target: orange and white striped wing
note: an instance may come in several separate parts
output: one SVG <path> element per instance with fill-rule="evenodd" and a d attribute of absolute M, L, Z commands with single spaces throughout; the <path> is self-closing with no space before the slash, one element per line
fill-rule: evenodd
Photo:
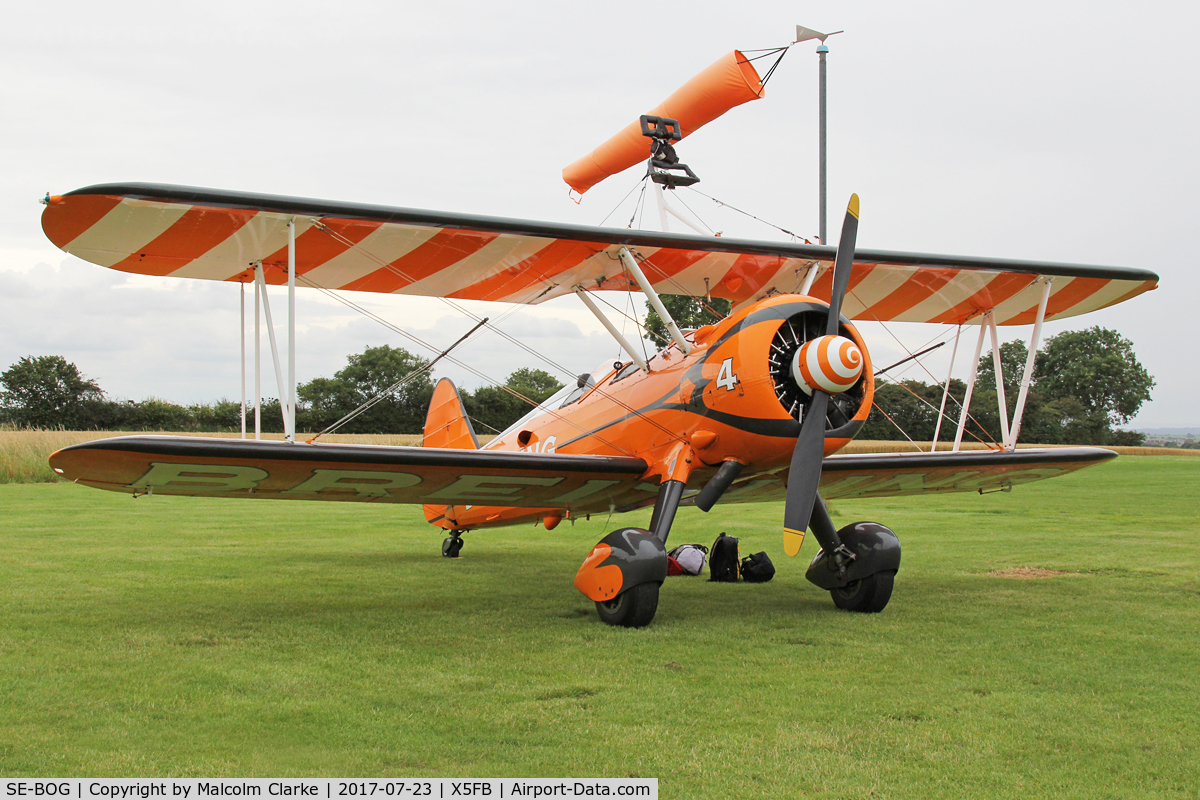
<path fill-rule="evenodd" d="M 90 187 L 49 199 L 41 221 L 48 238 L 64 251 L 100 265 L 132 273 L 226 281 L 249 281 L 254 263 L 262 263 L 269 283 L 286 281 L 288 220 L 295 220 L 298 283 L 330 289 L 437 296 L 533 304 L 575 291 L 632 290 L 617 252 L 626 246 L 640 258 L 647 276 L 661 293 L 718 296 L 741 302 L 799 290 L 811 272 L 817 276 L 810 294 L 828 299 L 833 248 L 818 246 L 590 227 L 151 184 L 116 184 Z M 983 311 L 994 309 L 997 324 L 1032 323 L 1046 278 L 1053 278 L 1047 320 L 1076 315 L 1119 302 L 1155 288 L 1158 276 L 1147 270 L 859 250 L 842 312 L 852 319 L 957 323 L 976 319 Z"/>

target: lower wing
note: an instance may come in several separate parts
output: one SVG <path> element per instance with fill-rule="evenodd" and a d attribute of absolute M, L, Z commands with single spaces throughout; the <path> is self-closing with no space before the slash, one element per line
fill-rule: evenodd
<path fill-rule="evenodd" d="M 1091 447 L 1064 447 L 985 451 L 833 455 L 824 460 L 819 491 L 825 500 L 910 495 L 942 492 L 1007 491 L 1014 485 L 1060 476 L 1117 457 L 1114 451 Z M 734 484 L 722 497 L 721 502 L 757 502 L 784 499 L 786 494 L 786 470 L 778 474 L 759 474 Z"/>
<path fill-rule="evenodd" d="M 658 487 L 642 481 L 649 465 L 638 457 L 554 454 L 367 445 L 297 444 L 269 441 L 169 436 L 126 436 L 87 442 L 63 449 L 50 456 L 51 467 L 66 479 L 95 488 L 137 494 L 427 504 L 592 511 L 603 508 L 632 509 L 652 503 Z M 819 491 L 826 500 L 970 491 L 1006 491 L 1019 484 L 1060 476 L 1116 457 L 1116 452 L 1090 446 L 992 451 L 843 455 L 830 456 L 824 463 Z M 734 484 L 721 498 L 722 503 L 781 501 L 786 495 L 786 469 L 776 473 L 756 473 Z"/>
<path fill-rule="evenodd" d="M 645 497 L 649 492 L 637 488 L 648 466 L 640 457 L 575 455 L 389 446 L 323 444 L 290 444 L 285 442 L 170 436 L 121 436 L 66 447 L 50 456 L 51 467 L 64 478 L 90 487 L 135 494 L 148 494 L 423 504 L 470 505 L 567 509 L 611 501 L 620 504 Z"/>

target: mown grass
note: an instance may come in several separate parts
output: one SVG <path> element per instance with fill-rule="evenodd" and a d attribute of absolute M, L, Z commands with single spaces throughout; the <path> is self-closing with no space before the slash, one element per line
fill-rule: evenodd
<path fill-rule="evenodd" d="M 48 457 L 57 450 L 70 445 L 98 439 L 143 433 L 150 435 L 174 435 L 228 438 L 238 438 L 240 433 L 170 432 L 71 431 L 47 429 L 15 429 L 0 425 L 0 483 L 26 483 L 57 482 L 63 480 L 51 470 L 47 462 Z M 321 441 L 333 443 L 400 445 L 419 444 L 423 436 L 416 434 L 390 434 L 386 435 L 352 434 L 333 434 L 321 437 Z M 262 439 L 284 440 L 283 433 L 264 433 Z"/>
<path fill-rule="evenodd" d="M 0 484 L 10 483 L 57 482 L 63 480 L 49 468 L 47 461 L 50 454 L 63 447 L 86 441 L 124 435 L 133 435 L 137 432 L 43 430 L 39 429 L 16 429 L 0 426 Z M 321 438 L 322 442 L 391 445 L 419 445 L 423 437 L 416 434 L 331 434 Z M 844 453 L 864 453 L 907 452 L 917 449 L 913 443 L 905 441 L 852 441 Z M 1200 450 L 1139 447 L 1111 447 L 1122 454 L 1143 455 L 1185 455 L 1200 456 Z M 241 434 L 184 432 L 169 435 L 179 435 L 236 438 Z M 977 443 L 964 443 L 963 449 L 986 449 L 984 445 Z M 283 434 L 267 433 L 262 438 L 283 440 Z M 941 442 L 939 449 L 948 450 L 951 446 Z M 485 443 L 494 437 L 484 436 L 479 439 Z M 164 432 L 145 432 L 151 434 L 160 434 Z M 301 438 L 311 434 L 301 434 Z"/>
<path fill-rule="evenodd" d="M 544 529 L 524 528 L 469 534 L 461 560 L 439 558 L 440 535 L 424 524 L 416 507 L 126 497 L 63 484 L 0 485 L 0 775 L 13 776 L 659 776 L 662 797 L 1195 797 L 1200 781 L 1200 681 L 1196 667 L 1200 625 L 1199 460 L 1180 457 L 1131 457 L 1009 493 L 838 502 L 837 520 L 878 519 L 895 527 L 904 542 L 904 560 L 892 604 L 879 616 L 843 614 L 801 576 L 813 544 L 795 562 L 781 555 L 778 504 L 682 511 L 671 541 L 709 543 L 721 529 L 742 537 L 742 553 L 766 549 L 780 570 L 768 585 L 715 584 L 694 578 L 669 578 L 655 623 L 638 631 L 607 628 L 570 582 L 593 542 L 619 524 L 645 524 L 646 513 Z M 1024 566 L 1065 574 L 1019 581 L 991 574 Z"/>

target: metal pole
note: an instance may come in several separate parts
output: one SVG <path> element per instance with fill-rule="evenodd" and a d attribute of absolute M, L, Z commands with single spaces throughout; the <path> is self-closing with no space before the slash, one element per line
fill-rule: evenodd
<path fill-rule="evenodd" d="M 1034 369 L 1037 351 L 1040 341 L 1040 337 L 1050 295 L 1053 278 L 1046 278 L 1043 287 L 1043 291 L 1036 316 L 1021 384 L 1010 432 L 1010 440 L 1006 444 L 1010 450 L 1015 449 L 1018 439 L 1029 388 Z"/>
<path fill-rule="evenodd" d="M 246 439 L 246 412 L 247 408 L 246 391 L 246 346 L 245 301 L 244 280 L 240 284 L 240 349 L 241 383 L 240 428 L 241 439 Z"/>
<path fill-rule="evenodd" d="M 986 329 L 986 320 L 980 322 L 980 329 L 964 400 L 952 450 L 959 452 L 974 388 Z"/>
<path fill-rule="evenodd" d="M 254 381 L 255 401 L 255 440 L 261 439 L 261 334 L 260 330 L 261 324 L 261 291 L 257 276 L 257 272 L 261 265 L 257 265 L 256 269 L 255 290 L 254 298 L 255 304 L 255 318 L 254 333 L 255 337 L 254 354 L 254 365 L 255 377 Z"/>
<path fill-rule="evenodd" d="M 295 222 L 294 218 L 288 221 L 288 366 L 287 408 L 288 426 L 287 441 L 294 443 L 295 439 L 296 381 L 295 334 L 295 285 L 296 269 L 295 246 Z"/>
<path fill-rule="evenodd" d="M 658 294 L 648 280 L 627 248 L 622 246 L 619 251 L 619 255 L 626 267 L 633 276 L 654 309 L 667 328 L 670 335 L 685 356 L 689 354 L 692 346 L 686 340 L 672 317 L 663 304 Z"/>
<path fill-rule="evenodd" d="M 655 184 L 655 192 L 660 219 L 660 222 L 663 232 L 670 232 L 667 216 L 667 210 L 663 187 L 659 184 Z"/>
<path fill-rule="evenodd" d="M 645 372 L 650 371 L 646 361 L 633 347 L 595 304 L 581 287 L 575 287 L 575 293 L 579 298 L 596 317 L 626 352 L 634 363 Z"/>
<path fill-rule="evenodd" d="M 287 394 L 280 362 L 278 343 L 277 343 L 265 280 L 264 271 L 260 261 L 256 269 L 256 280 L 262 285 L 263 307 L 268 333 L 278 394 L 280 398 L 281 412 L 285 435 L 295 433 L 290 429 L 289 418 L 283 399 Z"/>
<path fill-rule="evenodd" d="M 951 356 L 947 379 L 942 398 L 930 452 L 936 451 L 938 439 L 940 434 L 940 428 L 943 420 L 948 397 L 957 350 L 962 329 L 961 323 L 957 329 Z"/>
<path fill-rule="evenodd" d="M 999 412 L 1001 427 L 1001 442 L 1003 446 L 1007 447 L 1009 436 L 1008 416 L 1001 359 L 999 350 L 998 335 L 994 318 L 994 310 L 988 314 L 988 324 L 991 334 L 992 352 L 998 399 Z"/>
<path fill-rule="evenodd" d="M 827 244 L 827 206 L 826 202 L 827 192 L 826 128 L 827 119 L 826 110 L 826 59 L 828 48 L 823 41 L 817 49 L 819 57 L 819 235 L 822 245 Z"/>

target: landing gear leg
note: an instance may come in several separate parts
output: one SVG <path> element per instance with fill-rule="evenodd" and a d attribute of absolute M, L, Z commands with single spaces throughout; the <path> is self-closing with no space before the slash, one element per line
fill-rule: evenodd
<path fill-rule="evenodd" d="M 824 552 L 829 555 L 828 567 L 832 570 L 837 572 L 839 579 L 844 580 L 846 575 L 847 569 L 856 557 L 844 544 L 830 516 L 822 498 L 818 495 L 815 500 L 814 506 L 810 521 L 810 526 L 814 535 Z"/>
<path fill-rule="evenodd" d="M 665 545 L 685 487 L 684 482 L 676 480 L 667 480 L 661 484 L 654 508 L 650 524 L 649 532 Z"/>
<path fill-rule="evenodd" d="M 829 591 L 836 606 L 844 610 L 866 613 L 878 613 L 888 604 L 900 562 L 900 542 L 895 533 L 885 526 L 871 522 L 858 522 L 836 530 L 822 501 L 818 497 L 810 522 L 814 535 L 823 548 L 808 567 L 806 578 L 819 587 Z"/>
<path fill-rule="evenodd" d="M 444 540 L 442 546 L 442 556 L 449 558 L 458 558 L 463 544 L 460 531 L 454 530 L 449 537 Z"/>

